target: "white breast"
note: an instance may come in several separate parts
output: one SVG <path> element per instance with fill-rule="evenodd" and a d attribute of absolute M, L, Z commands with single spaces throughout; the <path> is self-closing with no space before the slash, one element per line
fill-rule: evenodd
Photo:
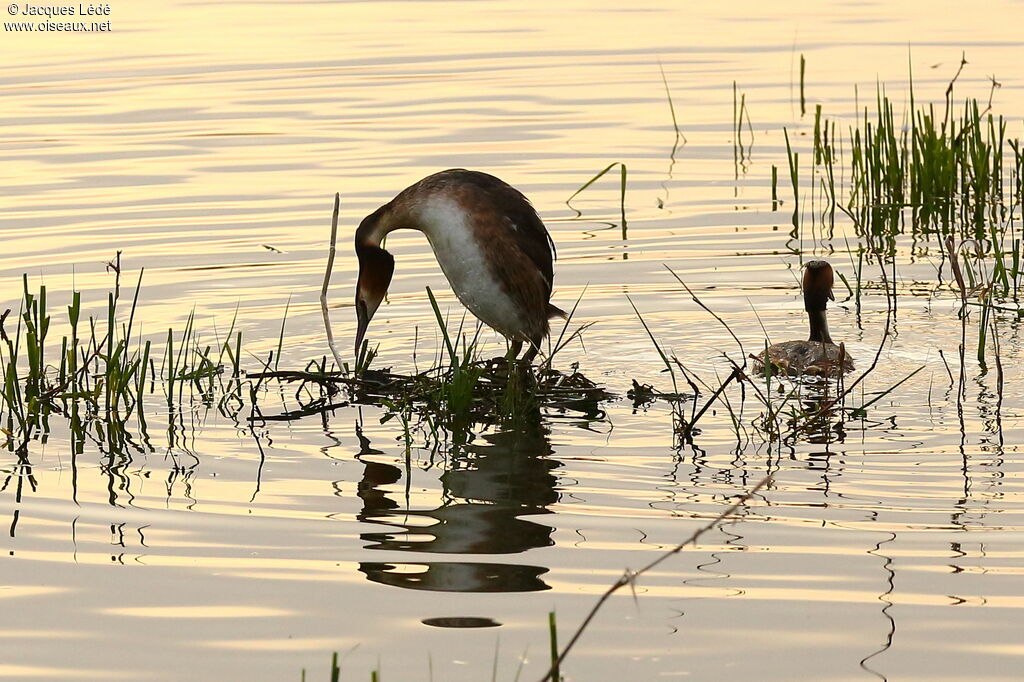
<path fill-rule="evenodd" d="M 417 206 L 420 227 L 426 236 L 445 275 L 460 301 L 476 316 L 486 324 L 506 336 L 519 336 L 523 326 L 516 304 L 507 294 L 489 268 L 485 256 L 475 238 L 470 223 L 470 217 L 456 201 L 438 195 Z"/>

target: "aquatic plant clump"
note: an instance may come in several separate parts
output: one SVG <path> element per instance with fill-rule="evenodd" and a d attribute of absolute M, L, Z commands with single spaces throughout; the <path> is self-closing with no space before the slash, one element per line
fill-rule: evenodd
<path fill-rule="evenodd" d="M 41 284 L 36 292 L 31 292 L 27 275 L 23 276 L 23 294 L 20 313 L 14 314 L 9 309 L 0 314 L 0 369 L 3 373 L 0 407 L 3 447 L 24 456 L 30 442 L 49 432 L 49 418 L 55 414 L 67 419 L 76 452 L 82 451 L 87 427 L 94 422 L 109 432 L 120 431 L 133 414 L 141 425 L 145 425 L 144 400 L 162 388 L 169 408 L 182 400 L 183 394 L 208 404 L 217 398 L 222 405 L 237 396 L 242 333 L 234 331 L 234 320 L 223 342 L 202 346 L 195 328 L 195 312 L 191 312 L 181 333 L 168 329 L 159 368 L 153 342 L 136 333 L 135 319 L 143 273 L 140 271 L 129 308 L 121 306 L 121 252 L 107 267 L 115 273 L 114 289 L 108 293 L 105 314 L 83 319 L 82 293 L 74 290 L 66 310 L 69 332 L 56 344 L 49 337 L 53 319 L 47 305 L 47 287 Z M 230 385 L 225 386 L 220 377 L 228 372 Z"/>
<path fill-rule="evenodd" d="M 881 85 L 876 88 L 873 113 L 867 105 L 844 137 L 839 122 L 823 117 L 821 105 L 816 106 L 813 133 L 813 182 L 819 185 L 829 215 L 840 209 L 852 218 L 859 235 L 879 246 L 891 248 L 894 236 L 907 232 L 922 238 L 951 236 L 984 241 L 1001 254 L 1019 249 L 1019 239 L 1014 238 L 1010 224 L 1014 209 L 1024 205 L 1024 158 L 1020 139 L 1012 135 L 1007 118 L 992 112 L 992 99 L 999 83 L 993 79 L 988 103 L 967 97 L 959 107 L 953 104 L 954 85 L 967 61 L 963 61 L 946 90 L 944 107 L 938 109 L 934 103 L 918 106 L 911 75 L 908 108 L 901 116 Z M 798 157 L 791 147 L 785 130 L 795 202 L 799 206 Z M 773 198 L 778 195 L 777 174 L 773 172 Z"/>
<path fill-rule="evenodd" d="M 305 371 L 268 371 L 249 373 L 248 378 L 262 381 L 270 379 L 300 384 L 295 394 L 301 403 L 297 409 L 280 415 L 255 417 L 267 420 L 290 420 L 355 403 L 380 405 L 388 409 L 384 421 L 398 417 L 411 420 L 414 413 L 433 426 L 464 435 L 471 424 L 514 423 L 518 417 L 541 409 L 579 412 L 596 416 L 602 413 L 600 403 L 615 397 L 579 372 L 575 364 L 568 374 L 548 367 L 533 368 L 501 358 L 478 359 L 470 355 L 456 366 L 439 366 L 411 375 L 398 374 L 386 369 L 364 368 L 362 372 L 324 371 L 323 365 L 312 365 Z M 343 390 L 346 398 L 338 399 Z"/>

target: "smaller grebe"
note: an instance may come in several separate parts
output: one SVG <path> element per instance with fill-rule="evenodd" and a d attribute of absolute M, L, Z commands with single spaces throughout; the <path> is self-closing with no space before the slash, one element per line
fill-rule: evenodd
<path fill-rule="evenodd" d="M 805 310 L 808 315 L 810 332 L 808 341 L 789 341 L 773 344 L 754 358 L 757 371 L 766 371 L 766 364 L 771 364 L 772 372 L 794 376 L 806 375 L 815 376 L 833 375 L 852 371 L 855 365 L 843 346 L 837 346 L 830 337 L 826 316 L 827 300 L 835 300 L 833 293 L 834 275 L 831 265 L 822 259 L 806 262 L 802 285 Z"/>

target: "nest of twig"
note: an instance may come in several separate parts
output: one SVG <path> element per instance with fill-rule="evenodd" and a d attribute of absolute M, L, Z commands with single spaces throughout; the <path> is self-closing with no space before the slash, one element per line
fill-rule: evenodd
<path fill-rule="evenodd" d="M 545 366 L 534 367 L 501 358 L 492 358 L 456 367 L 434 368 L 411 375 L 395 373 L 388 369 L 366 369 L 360 373 L 304 371 L 266 371 L 248 374 L 249 378 L 260 381 L 273 380 L 298 384 L 296 395 L 301 408 L 275 417 L 263 416 L 259 419 L 292 419 L 333 409 L 350 403 L 377 405 L 393 410 L 410 409 L 443 417 L 447 413 L 462 412 L 461 416 L 489 422 L 520 412 L 539 409 L 571 411 L 593 416 L 601 415 L 600 402 L 617 397 L 585 376 L 573 365 L 568 373 Z"/>

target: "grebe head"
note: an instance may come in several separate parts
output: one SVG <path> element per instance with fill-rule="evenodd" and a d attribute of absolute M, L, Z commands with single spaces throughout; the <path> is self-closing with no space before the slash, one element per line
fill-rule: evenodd
<path fill-rule="evenodd" d="M 359 272 L 355 299 L 358 327 L 355 342 L 355 353 L 357 357 L 369 323 L 387 292 L 394 270 L 394 257 L 379 246 L 357 245 L 356 250 L 359 262 Z"/>
<path fill-rule="evenodd" d="M 806 312 L 825 311 L 827 304 L 827 300 L 835 300 L 833 295 L 834 275 L 832 268 L 828 262 L 823 260 L 814 260 L 806 263 L 802 287 Z"/>
<path fill-rule="evenodd" d="M 823 260 L 814 260 L 806 263 L 802 286 L 805 308 L 808 315 L 810 330 L 809 341 L 832 343 L 827 324 L 826 314 L 827 300 L 834 300 L 833 290 L 834 276 L 832 268 L 829 263 Z"/>
<path fill-rule="evenodd" d="M 379 208 L 362 220 L 355 233 L 355 250 L 358 258 L 359 268 L 355 299 L 355 306 L 357 314 L 357 331 L 354 350 L 357 358 L 370 321 L 374 315 L 387 292 L 394 272 L 394 257 L 380 246 L 385 235 L 393 229 L 387 204 Z"/>

